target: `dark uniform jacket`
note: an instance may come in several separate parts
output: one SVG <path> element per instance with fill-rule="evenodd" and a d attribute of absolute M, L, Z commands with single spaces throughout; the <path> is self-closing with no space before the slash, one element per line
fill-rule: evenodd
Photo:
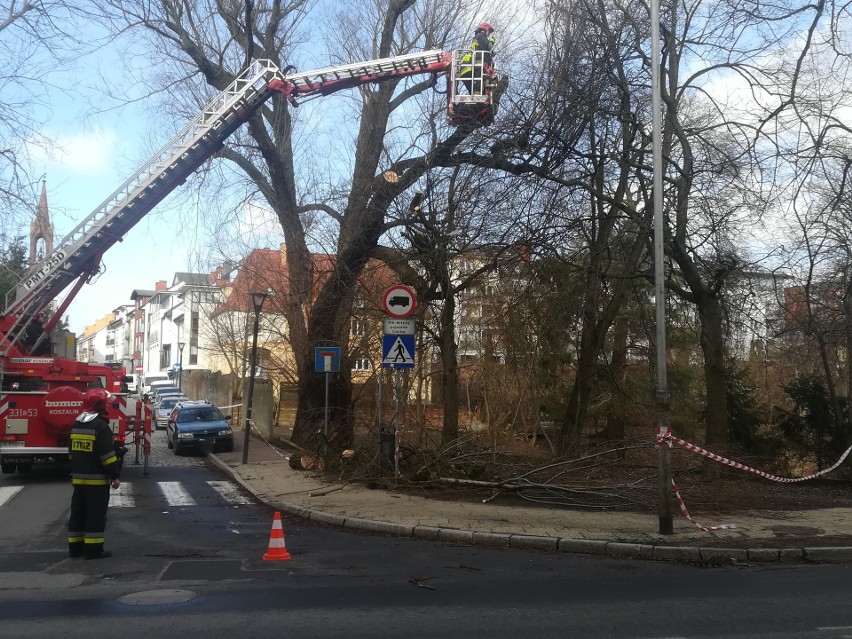
<path fill-rule="evenodd" d="M 108 421 L 96 413 L 82 413 L 75 422 L 72 428 L 69 447 L 71 463 L 72 484 L 86 486 L 109 485 L 113 479 L 119 479 L 120 467 L 114 445 L 113 434 Z"/>
<path fill-rule="evenodd" d="M 493 37 L 488 37 L 484 31 L 477 29 L 470 47 L 474 51 L 484 51 L 483 60 L 483 64 L 490 67 L 492 60 L 492 52 L 494 41 Z M 466 54 L 462 59 L 463 68 L 461 68 L 460 76 L 469 76 L 472 71 L 470 65 L 472 58 L 471 54 Z"/>

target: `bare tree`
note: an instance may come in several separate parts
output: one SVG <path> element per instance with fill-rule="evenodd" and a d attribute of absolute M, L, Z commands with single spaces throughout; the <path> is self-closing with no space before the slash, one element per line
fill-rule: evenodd
<path fill-rule="evenodd" d="M 350 160 L 350 180 L 344 191 L 302 192 L 296 168 L 294 131 L 297 121 L 284 98 L 274 97 L 220 153 L 220 157 L 246 176 L 278 218 L 285 239 L 289 289 L 282 292 L 282 303 L 298 371 L 299 404 L 294 432 L 295 441 L 311 446 L 319 446 L 318 423 L 324 403 L 323 386 L 313 368 L 313 347 L 344 342 L 354 284 L 384 231 L 384 216 L 391 202 L 420 178 L 429 166 L 448 161 L 453 151 L 471 134 L 472 128 L 458 128 L 422 156 L 407 148 L 391 156 L 385 139 L 397 114 L 405 121 L 413 117 L 405 105 L 410 99 L 434 87 L 434 78 L 405 81 L 395 80 L 361 88 L 358 127 Z M 119 31 L 130 28 L 150 40 L 171 77 L 160 78 L 175 103 L 207 93 L 206 87 L 221 91 L 252 58 L 265 57 L 283 67 L 302 53 L 308 6 L 304 1 L 213 2 L 108 0 L 105 13 Z M 413 0 L 392 0 L 387 6 L 366 8 L 356 28 L 352 25 L 353 10 L 347 9 L 350 24 L 341 32 L 364 35 L 333 42 L 331 62 L 387 57 L 422 48 L 442 47 L 452 32 L 440 2 L 432 12 L 416 7 Z M 314 273 L 303 214 L 313 211 L 323 214 L 337 230 L 330 272 L 320 278 Z M 331 439 L 337 447 L 352 443 L 351 386 L 348 371 L 343 371 L 330 390 Z"/>
<path fill-rule="evenodd" d="M 87 49 L 92 44 L 79 41 L 75 33 L 75 21 L 80 15 L 80 5 L 70 0 L 0 0 L 0 59 L 4 60 L 0 74 L 0 206 L 5 210 L 0 219 L 0 237 L 14 233 L 32 210 L 36 198 L 39 175 L 32 176 L 28 152 L 36 147 L 49 148 L 52 142 L 45 138 L 41 126 L 51 113 L 47 97 L 52 76 L 68 66 L 71 59 Z"/>

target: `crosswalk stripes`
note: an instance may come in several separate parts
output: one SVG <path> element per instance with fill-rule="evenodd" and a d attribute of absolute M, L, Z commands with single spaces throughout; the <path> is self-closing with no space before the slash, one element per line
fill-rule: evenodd
<path fill-rule="evenodd" d="M 193 506 L 198 504 L 195 501 L 183 487 L 179 482 L 157 482 L 157 485 L 165 498 L 169 506 Z"/>
<path fill-rule="evenodd" d="M 22 490 L 23 486 L 5 486 L 0 488 L 0 507 Z"/>
<path fill-rule="evenodd" d="M 156 482 L 160 494 L 168 505 L 172 507 L 183 507 L 196 506 L 197 502 L 180 482 Z M 224 502 L 230 505 L 249 505 L 254 503 L 242 494 L 234 483 L 227 481 L 207 481 L 206 483 L 219 495 Z M 131 508 L 137 506 L 132 482 L 122 482 L 118 490 L 111 491 L 109 508 Z M 9 488 L 0 488 L 0 506 L 22 487 Z M 5 491 L 13 490 L 7 497 Z"/>
<path fill-rule="evenodd" d="M 233 504 L 242 504 L 247 505 L 253 503 L 241 493 L 233 483 L 226 481 L 208 481 L 207 484 L 211 486 L 226 502 Z"/>
<path fill-rule="evenodd" d="M 119 488 L 117 490 L 111 491 L 109 506 L 112 507 L 133 507 L 135 503 L 133 495 L 133 489 L 132 484 L 125 482 L 120 484 Z"/>

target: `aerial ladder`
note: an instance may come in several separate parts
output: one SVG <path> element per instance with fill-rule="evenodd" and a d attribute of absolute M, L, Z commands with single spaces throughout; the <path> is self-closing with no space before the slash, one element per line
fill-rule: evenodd
<path fill-rule="evenodd" d="M 458 91 L 462 61 L 469 50 L 448 52 L 428 51 L 285 75 L 269 60 L 255 60 L 238 78 L 203 109 L 200 114 L 139 169 L 63 239 L 57 245 L 51 254 L 24 274 L 18 286 L 7 294 L 4 313 L 0 318 L 0 356 L 26 352 L 25 337 L 29 324 L 64 290 L 76 279 L 74 287 L 43 327 L 44 336 L 53 329 L 82 285 L 98 271 L 101 257 L 150 211 L 223 146 L 228 137 L 250 118 L 272 94 L 281 93 L 293 104 L 364 84 L 419 74 L 449 74 L 448 111 L 450 124 L 458 125 L 464 120 L 487 112 L 492 106 L 493 71 L 485 77 L 474 53 L 472 60 L 475 67 L 474 87 L 466 96 Z"/>
<path fill-rule="evenodd" d="M 122 394 L 125 373 L 111 367 L 52 356 L 49 336 L 82 286 L 98 273 L 102 256 L 163 199 L 190 177 L 200 166 L 222 148 L 229 136 L 250 119 L 273 94 L 281 93 L 292 105 L 356 86 L 420 74 L 448 75 L 448 120 L 453 125 L 468 123 L 475 126 L 493 117 L 490 79 L 484 79 L 464 96 L 458 95 L 457 66 L 468 52 L 445 52 L 434 50 L 298 73 L 283 72 L 270 60 L 256 60 L 185 127 L 67 235 L 44 260 L 30 268 L 6 297 L 4 310 L 0 317 L 0 472 L 28 472 L 36 459 L 62 459 L 67 453 L 67 438 L 86 389 L 98 385 L 118 395 L 109 416 L 117 447 L 150 435 L 150 409 Z M 73 286 L 48 320 L 44 318 L 53 300 L 69 286 Z"/>

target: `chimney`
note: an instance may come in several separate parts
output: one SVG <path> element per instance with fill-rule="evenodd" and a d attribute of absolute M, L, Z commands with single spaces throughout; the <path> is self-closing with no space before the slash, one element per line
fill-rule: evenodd
<path fill-rule="evenodd" d="M 155 283 L 155 290 L 158 291 L 162 291 L 167 289 L 168 288 L 167 283 L 165 280 L 161 280 Z"/>

